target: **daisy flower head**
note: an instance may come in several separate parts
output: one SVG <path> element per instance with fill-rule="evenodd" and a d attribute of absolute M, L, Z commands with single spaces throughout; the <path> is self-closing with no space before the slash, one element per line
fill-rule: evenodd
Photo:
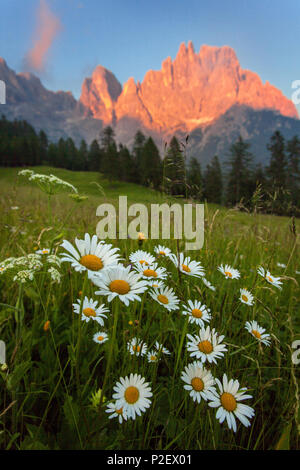
<path fill-rule="evenodd" d="M 130 254 L 129 258 L 132 264 L 136 266 L 149 266 L 154 264 L 156 260 L 154 256 L 147 252 L 142 250 L 138 250 Z"/>
<path fill-rule="evenodd" d="M 150 407 L 152 394 L 150 386 L 141 375 L 131 373 L 129 377 L 128 376 L 124 378 L 121 377 L 114 387 L 114 392 L 113 397 L 116 401 L 116 406 L 118 409 L 123 408 L 123 412 L 125 412 L 128 418 L 136 419 L 136 416 L 141 416 L 141 413 L 146 411 L 146 409 Z"/>
<path fill-rule="evenodd" d="M 238 279 L 240 276 L 240 272 L 237 270 L 228 265 L 225 265 L 225 267 L 222 265 L 218 267 L 218 270 L 224 275 L 226 279 Z"/>
<path fill-rule="evenodd" d="M 147 351 L 147 345 L 141 340 L 135 337 L 134 336 L 127 344 L 127 348 L 131 355 L 142 356 L 146 355 Z"/>
<path fill-rule="evenodd" d="M 83 300 L 82 315 L 82 320 L 88 323 L 91 319 L 95 321 L 102 326 L 104 325 L 104 318 L 107 318 L 107 315 L 104 314 L 110 311 L 103 304 L 98 307 L 98 302 L 93 300 L 92 298 L 88 299 L 87 295 Z M 73 309 L 75 313 L 80 314 L 81 300 L 77 298 L 77 303 L 73 303 Z"/>
<path fill-rule="evenodd" d="M 154 347 L 157 352 L 160 353 L 167 355 L 170 355 L 171 354 L 170 351 L 157 341 L 156 340 Z"/>
<path fill-rule="evenodd" d="M 190 257 L 184 257 L 184 253 L 180 253 L 178 259 L 178 256 L 174 254 L 170 254 L 169 257 L 172 261 L 176 267 L 178 269 L 183 273 L 190 276 L 197 277 L 203 277 L 205 274 L 204 269 L 201 264 L 202 263 L 192 260 L 192 262 Z"/>
<path fill-rule="evenodd" d="M 179 300 L 175 293 L 173 289 L 166 286 L 167 287 L 155 288 L 154 289 L 149 291 L 150 296 L 161 305 L 165 307 L 166 309 L 170 311 L 174 310 L 178 310 L 179 306 L 178 307 L 179 301 Z"/>
<path fill-rule="evenodd" d="M 165 285 L 163 281 L 158 280 L 150 279 L 148 284 L 149 288 L 160 288 L 165 287 Z"/>
<path fill-rule="evenodd" d="M 202 277 L 202 280 L 206 287 L 207 287 L 211 290 L 214 291 L 217 289 L 204 277 Z"/>
<path fill-rule="evenodd" d="M 209 322 L 211 319 L 210 309 L 206 307 L 206 305 L 200 303 L 202 302 L 195 300 L 194 302 L 190 300 L 188 300 L 188 305 L 183 305 L 183 309 L 182 314 L 188 316 L 188 319 L 189 323 L 195 323 L 201 327 L 205 326 L 204 325 L 204 322 Z"/>
<path fill-rule="evenodd" d="M 185 382 L 184 389 L 188 391 L 191 397 L 194 401 L 199 403 L 201 402 L 201 398 L 207 401 L 209 397 L 208 392 L 215 392 L 215 386 L 214 388 L 215 381 L 210 371 L 204 368 L 200 361 L 195 361 L 186 367 L 184 371 L 182 372 L 181 379 Z"/>
<path fill-rule="evenodd" d="M 286 264 L 277 262 L 277 266 L 281 268 L 286 268 Z"/>
<path fill-rule="evenodd" d="M 282 289 L 281 284 L 282 286 L 282 282 L 280 281 L 280 277 L 276 277 L 272 276 L 270 272 L 265 270 L 264 268 L 260 266 L 257 270 L 258 274 L 264 278 L 267 282 L 273 285 L 277 288 L 281 290 Z"/>
<path fill-rule="evenodd" d="M 154 252 L 156 253 L 156 256 L 161 257 L 167 257 L 171 254 L 171 250 L 168 248 L 164 246 L 159 245 L 154 248 Z"/>
<path fill-rule="evenodd" d="M 103 344 L 104 343 L 108 340 L 108 336 L 106 332 L 103 332 L 101 331 L 94 334 L 93 339 L 93 341 L 99 344 Z"/>
<path fill-rule="evenodd" d="M 158 267 L 158 263 L 155 263 L 151 265 L 140 264 L 135 266 L 134 269 L 140 274 L 143 279 L 150 281 L 161 280 L 166 279 L 167 275 L 167 273 L 166 269 L 162 267 Z"/>
<path fill-rule="evenodd" d="M 136 300 L 140 301 L 141 300 L 138 294 L 140 294 L 146 291 L 148 287 L 147 281 L 142 280 L 139 274 L 133 271 L 130 271 L 130 266 L 126 267 L 120 265 L 114 266 L 108 268 L 103 272 L 101 277 L 92 276 L 92 282 L 100 289 L 94 294 L 107 296 L 109 303 L 117 296 L 127 307 L 130 302 Z"/>
<path fill-rule="evenodd" d="M 253 336 L 260 342 L 268 346 L 270 345 L 270 335 L 265 333 L 266 330 L 260 326 L 258 324 L 256 321 L 247 322 L 245 323 L 245 327 L 249 333 Z"/>
<path fill-rule="evenodd" d="M 120 259 L 119 254 L 117 254 L 118 248 L 112 248 L 112 244 L 106 244 L 102 241 L 98 241 L 97 235 L 95 235 L 91 238 L 87 232 L 84 239 L 75 239 L 76 249 L 69 241 L 64 240 L 61 246 L 69 253 L 63 253 L 61 260 L 70 262 L 75 271 L 81 272 L 88 271 L 88 275 L 90 279 L 94 276 L 98 276 L 102 274 L 105 268 L 119 263 Z"/>
<path fill-rule="evenodd" d="M 239 298 L 241 302 L 247 305 L 252 306 L 254 303 L 254 298 L 253 296 L 247 289 L 243 288 L 244 289 L 240 289 L 240 298 Z"/>
<path fill-rule="evenodd" d="M 107 417 L 110 419 L 114 418 L 118 418 L 119 423 L 122 424 L 124 420 L 125 422 L 127 419 L 127 415 L 123 408 L 124 407 L 118 408 L 116 405 L 116 403 L 111 403 L 113 402 L 109 403 L 108 402 L 105 412 L 111 414 Z"/>
<path fill-rule="evenodd" d="M 236 417 L 246 427 L 250 426 L 250 422 L 248 418 L 252 418 L 255 413 L 253 408 L 249 406 L 239 402 L 253 397 L 244 393 L 247 392 L 245 388 L 239 389 L 239 384 L 238 380 L 234 380 L 232 379 L 228 381 L 226 374 L 224 374 L 222 383 L 217 378 L 215 379 L 219 389 L 217 392 L 211 393 L 209 399 L 211 400 L 208 404 L 210 407 L 217 408 L 216 417 L 221 424 L 226 418 L 229 429 L 233 429 L 235 433 L 237 429 L 236 424 Z"/>
<path fill-rule="evenodd" d="M 153 350 L 152 350 L 147 353 L 147 359 L 149 363 L 154 363 L 158 362 L 159 358 L 157 351 Z"/>
<path fill-rule="evenodd" d="M 218 359 L 223 356 L 227 349 L 226 345 L 222 343 L 224 336 L 217 333 L 213 327 L 212 331 L 208 325 L 207 328 L 201 328 L 198 336 L 193 337 L 193 336 L 187 333 L 187 337 L 189 340 L 187 343 L 187 349 L 190 353 L 191 357 L 195 357 L 201 360 L 204 364 L 207 360 L 210 363 L 217 363 L 216 359 Z"/>
<path fill-rule="evenodd" d="M 38 250 L 37 249 L 36 254 L 46 255 L 50 254 L 50 249 L 48 248 L 44 248 L 40 250 Z"/>

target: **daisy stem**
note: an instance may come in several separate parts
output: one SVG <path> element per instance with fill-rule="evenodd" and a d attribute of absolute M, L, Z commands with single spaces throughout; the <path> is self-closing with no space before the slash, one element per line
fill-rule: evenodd
<path fill-rule="evenodd" d="M 119 301 L 120 303 L 119 298 L 115 298 L 114 312 L 113 314 L 114 320 L 112 332 L 112 336 L 110 342 L 110 346 L 108 358 L 102 387 L 101 400 L 100 398 L 99 410 L 101 410 L 102 405 L 107 381 L 110 370 L 111 363 L 113 352 L 114 347 L 115 345 L 117 325 L 118 321 L 119 311 L 119 305 L 120 307 Z M 116 343 L 116 347 L 117 349 L 117 345 Z"/>
<path fill-rule="evenodd" d="M 79 318 L 78 335 L 76 349 L 76 372 L 77 386 L 78 392 L 79 394 L 80 383 L 79 368 L 79 364 L 80 348 L 81 342 L 82 322 L 82 318 L 83 306 L 87 284 L 88 275 L 88 271 L 87 270 L 84 279 L 82 290 L 81 301 L 79 314 Z"/>

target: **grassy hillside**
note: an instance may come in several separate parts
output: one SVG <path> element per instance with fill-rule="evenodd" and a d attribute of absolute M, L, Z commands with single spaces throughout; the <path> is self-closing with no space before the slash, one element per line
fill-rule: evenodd
<path fill-rule="evenodd" d="M 300 335 L 300 287 L 299 236 L 300 226 L 288 218 L 244 213 L 211 205 L 205 205 L 205 236 L 203 249 L 186 253 L 203 266 L 206 277 L 216 289 L 211 291 L 201 279 L 178 271 L 169 258 L 157 257 L 159 266 L 168 270 L 164 283 L 173 289 L 181 307 L 170 312 L 146 291 L 127 306 L 116 298 L 110 302 L 105 295 L 97 295 L 95 285 L 82 273 L 76 272 L 68 262 L 57 265 L 57 280 L 50 277 L 47 257 L 41 258 L 42 267 L 37 268 L 32 279 L 21 285 L 15 270 L 3 269 L 3 261 L 9 257 L 19 257 L 51 246 L 59 256 L 63 251 L 60 246 L 63 238 L 74 244 L 75 237 L 83 239 L 86 232 L 93 236 L 97 226 L 96 207 L 105 201 L 117 205 L 119 195 L 127 195 L 129 203 L 146 203 L 177 202 L 147 188 L 132 184 L 108 181 L 96 173 L 87 173 L 40 167 L 32 170 L 46 174 L 52 173 L 77 187 L 88 198 L 78 204 L 64 192 L 49 198 L 35 184 L 17 176 L 19 169 L 0 169 L 0 337 L 7 345 L 7 370 L 0 371 L 0 448 L 32 449 L 252 449 L 299 448 L 300 403 L 299 398 L 299 366 L 291 361 L 291 345 Z M 199 324 L 189 322 L 188 317 L 182 314 L 189 299 L 198 300 L 210 310 L 211 318 L 208 324 L 223 336 L 227 351 L 216 363 L 205 362 L 203 366 L 221 381 L 224 373 L 248 389 L 252 398 L 244 402 L 256 411 L 248 428 L 238 422 L 237 433 L 229 429 L 225 421 L 221 424 L 216 417 L 216 410 L 208 406 L 204 398 L 197 404 L 183 387 L 182 372 L 194 359 L 186 348 L 186 334 L 199 335 Z M 119 425 L 118 419 L 109 419 L 105 409 L 112 402 L 113 388 L 120 378 L 137 372 L 150 383 L 152 392 L 151 406 L 135 420 L 129 418 Z M 137 240 L 110 240 L 119 251 L 125 265 L 129 264 L 129 254 L 141 248 L 154 255 L 154 247 L 160 242 L 175 252 L 184 250 L 184 240 L 145 240 L 140 247 Z M 73 304 L 86 296 L 104 304 L 110 310 L 102 326 L 94 321 L 83 322 L 73 309 Z M 152 352 L 157 340 L 172 353 L 161 357 L 159 362 L 151 363 L 146 356 L 129 355 L 128 344 L 133 338 L 140 338 Z M 245 329 L 245 322 L 256 320 L 269 336 L 270 346 L 263 344 Z M 256 273 L 259 265 L 281 279 L 281 290 Z M 239 270 L 240 278 L 227 280 L 217 268 L 227 264 Z M 255 298 L 252 306 L 241 302 L 240 288 L 247 288 Z M 103 344 L 94 343 L 93 336 L 100 331 L 108 335 L 109 340 Z"/>

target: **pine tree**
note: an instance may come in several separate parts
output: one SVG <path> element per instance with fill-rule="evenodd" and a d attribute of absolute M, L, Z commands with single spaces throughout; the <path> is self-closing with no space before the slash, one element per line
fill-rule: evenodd
<path fill-rule="evenodd" d="M 186 195 L 187 190 L 186 181 L 186 174 L 184 154 L 176 137 L 174 136 L 171 140 L 164 159 L 163 164 L 163 186 L 165 191 L 170 194 L 175 195 Z"/>
<path fill-rule="evenodd" d="M 210 164 L 207 165 L 204 177 L 204 196 L 207 201 L 212 203 L 221 204 L 222 202 L 223 181 L 221 167 L 219 161 L 218 156 L 214 156 Z"/>
<path fill-rule="evenodd" d="M 187 178 L 188 190 L 189 196 L 195 199 L 200 200 L 201 200 L 203 193 L 203 184 L 201 171 L 201 167 L 199 162 L 195 157 L 191 157 L 191 158 L 188 165 L 187 174 Z"/>
<path fill-rule="evenodd" d="M 88 170 L 91 171 L 100 171 L 101 165 L 101 159 L 102 155 L 101 152 L 100 147 L 97 140 L 95 138 L 90 145 L 89 151 L 88 154 Z"/>
<path fill-rule="evenodd" d="M 161 183 L 161 174 L 162 170 L 161 161 L 160 157 L 159 152 L 152 138 L 150 136 L 145 143 L 142 149 L 139 165 L 140 171 L 140 181 L 143 185 L 152 187 L 158 189 Z"/>
<path fill-rule="evenodd" d="M 290 192 L 291 196 L 292 204 L 300 208 L 300 141 L 298 137 L 294 136 L 291 140 L 287 142 L 287 147 L 286 145 L 288 156 L 287 154 L 288 159 L 287 166 L 287 187 Z"/>

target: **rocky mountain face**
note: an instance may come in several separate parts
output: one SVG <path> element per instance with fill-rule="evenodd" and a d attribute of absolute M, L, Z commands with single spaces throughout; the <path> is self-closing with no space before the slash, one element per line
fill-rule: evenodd
<path fill-rule="evenodd" d="M 96 67 L 91 77 L 84 79 L 81 96 L 78 103 L 70 92 L 52 92 L 45 89 L 38 78 L 29 74 L 17 74 L 8 68 L 4 60 L 0 60 L 0 78 L 7 83 L 7 105 L 2 105 L 0 111 L 9 117 L 26 119 L 38 129 L 43 128 L 54 139 L 69 135 L 77 142 L 84 137 L 89 143 L 93 138 L 97 138 L 103 126 L 110 125 L 114 127 L 118 142 L 130 146 L 138 129 L 154 138 L 160 149 L 165 141 L 175 134 L 182 138 L 190 134 L 190 153 L 197 157 L 204 163 L 217 154 L 223 160 L 229 145 L 240 135 L 254 144 L 259 160 L 263 161 L 266 157 L 266 143 L 272 133 L 278 128 L 287 137 L 299 133 L 299 122 L 297 110 L 292 102 L 284 96 L 282 92 L 267 82 L 264 85 L 258 75 L 248 70 L 242 69 L 233 49 L 227 46 L 221 47 L 201 46 L 199 53 L 195 53 L 193 45 L 190 41 L 187 46 L 182 43 L 173 62 L 170 57 L 163 61 L 161 70 L 147 72 L 142 82 L 135 82 L 132 77 L 122 87 L 112 72 L 101 66 Z"/>

